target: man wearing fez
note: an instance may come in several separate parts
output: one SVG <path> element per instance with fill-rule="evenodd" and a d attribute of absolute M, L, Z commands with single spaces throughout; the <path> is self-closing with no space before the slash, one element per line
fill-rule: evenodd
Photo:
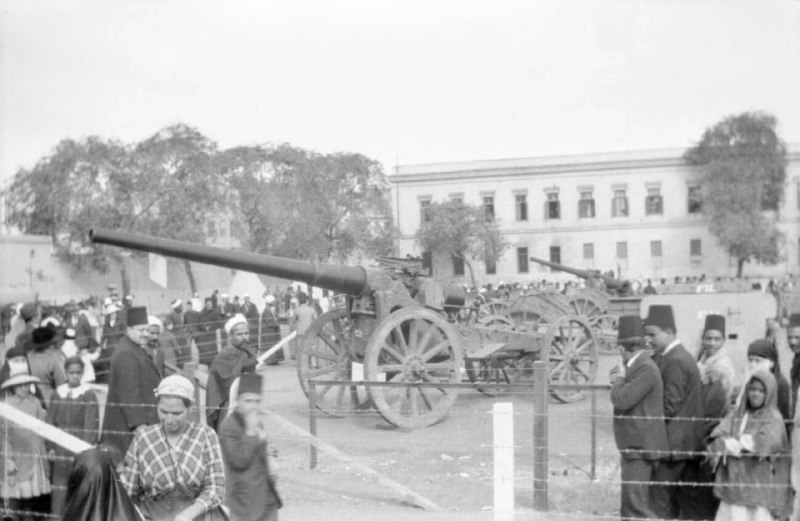
<path fill-rule="evenodd" d="M 227 409 L 231 385 L 235 379 L 245 373 L 253 373 L 257 364 L 257 356 L 253 347 L 249 345 L 249 326 L 245 317 L 240 314 L 236 314 L 224 324 L 227 335 L 227 344 L 214 359 L 210 367 L 207 388 L 207 424 L 216 430 L 225 415 L 223 411 Z"/>
<path fill-rule="evenodd" d="M 681 502 L 686 495 L 686 486 L 681 486 L 687 468 L 700 464 L 704 448 L 703 439 L 704 428 L 702 392 L 698 367 L 695 359 L 676 337 L 677 331 L 671 305 L 651 305 L 644 321 L 646 338 L 653 352 L 653 358 L 661 373 L 664 391 L 664 414 L 670 453 L 668 458 L 661 460 L 654 473 L 653 480 L 658 483 L 652 486 L 652 506 L 659 518 L 672 519 L 677 518 L 692 519 L 694 514 Z"/>
<path fill-rule="evenodd" d="M 736 377 L 734 367 L 724 348 L 726 329 L 725 316 L 710 313 L 705 319 L 700 348 L 697 359 L 698 368 L 700 373 L 704 423 L 703 437 L 704 441 L 728 413 L 732 403 L 733 386 Z M 684 481 L 707 484 L 705 486 L 689 487 L 685 489 L 687 493 L 681 502 L 687 511 L 694 513 L 693 519 L 714 519 L 720 500 L 713 494 L 713 485 L 715 481 L 715 471 L 708 465 L 693 465 L 688 467 L 684 473 Z"/>
<path fill-rule="evenodd" d="M 800 387 L 800 313 L 792 313 L 789 318 L 789 322 L 787 328 L 787 343 L 794 355 L 790 373 L 792 394 L 792 403 L 796 405 L 797 401 L 798 387 Z"/>
<path fill-rule="evenodd" d="M 658 517 L 650 505 L 650 483 L 659 460 L 668 456 L 668 444 L 664 416 L 663 384 L 660 372 L 646 348 L 643 324 L 639 316 L 623 316 L 619 318 L 618 333 L 618 343 L 621 347 L 622 363 L 614 368 L 610 374 L 611 388 L 611 401 L 614 408 L 614 434 L 616 443 L 621 455 L 621 498 L 620 515 L 622 519 L 651 518 Z"/>
<path fill-rule="evenodd" d="M 127 327 L 125 335 L 119 340 L 111 361 L 108 390 L 103 425 L 102 441 L 117 448 L 124 455 L 133 438 L 134 431 L 140 427 L 158 423 L 155 390 L 163 377 L 150 353 L 148 343 L 150 339 L 147 309 L 142 306 L 129 308 L 127 314 Z"/>
<path fill-rule="evenodd" d="M 275 487 L 274 468 L 271 468 L 265 427 L 261 413 L 262 377 L 254 372 L 240 376 L 237 392 L 236 405 L 232 413 L 222 421 L 219 436 L 225 468 L 226 484 L 226 504 L 231 510 L 231 520 L 236 521 L 277 521 L 278 517 L 277 511 L 283 505 Z"/>

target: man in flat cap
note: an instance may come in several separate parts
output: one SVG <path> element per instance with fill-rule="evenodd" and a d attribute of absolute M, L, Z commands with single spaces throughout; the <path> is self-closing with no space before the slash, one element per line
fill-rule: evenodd
<path fill-rule="evenodd" d="M 143 306 L 128 308 L 126 332 L 117 345 L 111 360 L 108 389 L 102 433 L 102 441 L 115 447 L 124 455 L 133 438 L 134 431 L 139 427 L 158 423 L 157 406 L 155 391 L 163 377 L 150 352 L 148 344 L 150 339 L 147 309 Z"/>
<path fill-rule="evenodd" d="M 655 470 L 653 479 L 658 483 L 652 487 L 652 506 L 660 518 L 671 519 L 678 518 L 691 519 L 692 513 L 682 511 L 682 497 L 686 495 L 685 486 L 681 485 L 687 466 L 699 465 L 702 458 L 704 424 L 702 395 L 699 370 L 695 359 L 676 337 L 677 331 L 671 305 L 651 305 L 644 321 L 646 338 L 654 354 L 653 359 L 658 366 L 662 377 L 664 390 L 664 413 L 670 453 L 668 458 L 661 461 Z"/>
<path fill-rule="evenodd" d="M 650 504 L 650 483 L 659 460 L 667 457 L 669 450 L 664 419 L 663 384 L 660 372 L 646 348 L 643 325 L 639 316 L 623 316 L 619 318 L 618 333 L 618 343 L 621 347 L 622 365 L 615 367 L 610 376 L 611 386 L 611 401 L 614 408 L 614 434 L 617 446 L 621 454 L 621 498 L 620 515 L 622 519 L 651 518 L 658 517 Z"/>
<path fill-rule="evenodd" d="M 216 430 L 224 416 L 224 411 L 228 405 L 230 388 L 235 379 L 245 373 L 254 373 L 257 362 L 257 357 L 254 346 L 249 345 L 249 326 L 245 317 L 238 313 L 226 322 L 227 344 L 214 359 L 210 367 L 207 388 L 207 424 Z"/>

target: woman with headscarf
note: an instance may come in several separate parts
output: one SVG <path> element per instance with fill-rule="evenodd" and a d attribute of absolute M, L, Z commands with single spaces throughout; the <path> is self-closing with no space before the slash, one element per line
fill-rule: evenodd
<path fill-rule="evenodd" d="M 83 452 L 76 456 L 71 468 L 67 484 L 66 498 L 69 498 L 61 517 L 62 521 L 142 521 L 143 519 L 137 512 L 120 482 L 115 469 L 122 458 L 113 447 L 99 445 Z"/>
<path fill-rule="evenodd" d="M 716 473 L 714 493 L 721 501 L 716 517 L 716 521 L 771 521 L 775 519 L 785 519 L 792 511 L 792 492 L 789 478 L 790 464 L 790 448 L 782 416 L 777 407 L 777 383 L 771 372 L 758 368 L 748 380 L 740 404 L 712 432 L 711 456 L 715 463 Z"/>
<path fill-rule="evenodd" d="M 153 521 L 214 521 L 225 519 L 221 509 L 225 480 L 221 448 L 216 434 L 210 427 L 190 421 L 188 415 L 194 396 L 194 387 L 191 381 L 181 375 L 171 375 L 161 381 L 156 392 L 159 424 L 143 426 L 138 429 L 126 455 L 126 464 L 122 479 L 125 489 L 147 519 Z"/>
<path fill-rule="evenodd" d="M 748 368 L 750 374 L 754 374 L 757 370 L 762 369 L 769 371 L 775 377 L 777 384 L 777 407 L 781 414 L 785 420 L 791 420 L 792 416 L 791 403 L 791 388 L 788 382 L 781 373 L 777 350 L 775 346 L 771 341 L 764 339 L 759 339 L 751 343 L 748 347 Z M 743 397 L 738 401 L 743 401 Z"/>

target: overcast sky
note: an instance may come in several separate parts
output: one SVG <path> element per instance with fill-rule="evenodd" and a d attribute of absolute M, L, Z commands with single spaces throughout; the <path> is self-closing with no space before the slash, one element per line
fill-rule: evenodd
<path fill-rule="evenodd" d="M 139 140 L 174 122 L 186 122 L 226 147 L 267 142 L 290 144 L 323 152 L 353 151 L 381 160 L 389 173 L 396 161 L 403 164 L 690 146 L 705 128 L 728 114 L 761 109 L 778 116 L 781 136 L 788 142 L 800 142 L 800 0 L 597 0 L 441 1 L 254 1 L 250 2 L 137 0 L 47 2 L 2 0 L 0 41 L 0 181 L 33 164 L 64 137 L 79 138 L 95 134 L 130 141 Z"/>

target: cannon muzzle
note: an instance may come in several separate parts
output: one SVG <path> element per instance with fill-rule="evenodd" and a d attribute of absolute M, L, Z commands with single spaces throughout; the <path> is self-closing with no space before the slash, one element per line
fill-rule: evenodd
<path fill-rule="evenodd" d="M 365 295 L 370 289 L 370 281 L 373 271 L 383 273 L 378 270 L 369 270 L 365 268 L 295 260 L 281 257 L 237 251 L 138 234 L 120 232 L 97 228 L 90 231 L 89 236 L 91 242 L 153 253 L 171 257 L 302 282 L 317 287 L 354 296 Z"/>
<path fill-rule="evenodd" d="M 587 270 L 583 270 L 555 263 L 534 257 L 529 257 L 530 260 L 536 263 L 577 276 L 584 279 L 594 279 L 603 278 L 599 272 Z"/>

